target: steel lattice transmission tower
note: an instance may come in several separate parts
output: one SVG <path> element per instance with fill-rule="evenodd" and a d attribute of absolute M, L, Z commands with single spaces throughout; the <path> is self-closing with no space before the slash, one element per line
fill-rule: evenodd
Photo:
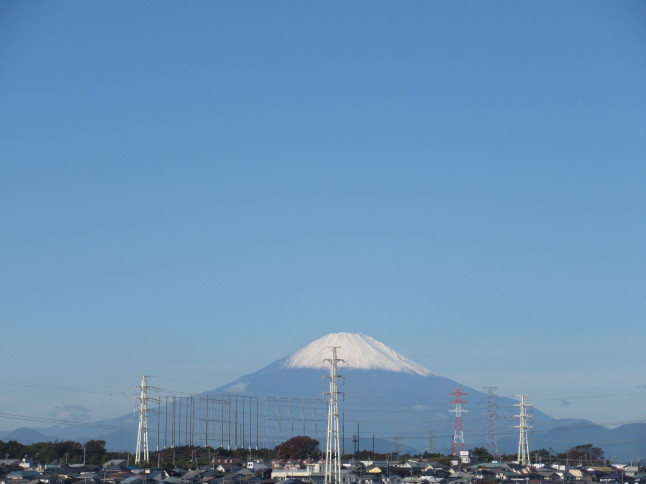
<path fill-rule="evenodd" d="M 138 411 L 139 417 L 138 432 L 135 459 L 135 465 L 143 461 L 146 462 L 149 460 L 148 435 L 148 423 L 147 419 L 148 411 L 148 389 L 147 378 L 149 377 L 144 375 L 139 386 L 140 391 L 138 399 L 139 404 Z"/>
<path fill-rule="evenodd" d="M 487 391 L 487 414 L 486 412 L 487 422 L 485 442 L 484 446 L 487 451 L 494 456 L 498 456 L 498 451 L 496 431 L 496 422 L 497 396 L 493 391 L 498 387 L 484 387 Z"/>
<path fill-rule="evenodd" d="M 450 411 L 455 413 L 454 431 L 453 436 L 452 455 L 458 455 L 459 451 L 465 450 L 463 430 L 463 420 L 462 413 L 467 411 L 462 409 L 462 405 L 468 403 L 468 402 L 462 400 L 461 397 L 468 394 L 457 388 L 454 392 L 448 394 L 455 396 L 455 400 L 448 402 L 451 404 L 455 404 L 455 408 Z"/>
<path fill-rule="evenodd" d="M 331 358 L 324 360 L 330 363 L 330 373 L 328 377 L 329 381 L 328 404 L 327 434 L 325 464 L 325 484 L 341 484 L 341 468 L 339 416 L 339 400 L 338 381 L 341 377 L 338 373 L 338 363 L 344 361 L 337 358 L 337 351 L 338 347 L 330 347 L 332 354 Z"/>
<path fill-rule="evenodd" d="M 517 460 L 521 465 L 530 465 L 530 460 L 528 440 L 528 430 L 533 427 L 529 424 L 530 416 L 527 409 L 533 405 L 526 403 L 527 394 L 515 395 L 520 397 L 520 403 L 513 405 L 520 407 L 520 414 L 513 416 L 520 419 L 518 423 L 520 424 L 514 427 L 520 429 Z"/>

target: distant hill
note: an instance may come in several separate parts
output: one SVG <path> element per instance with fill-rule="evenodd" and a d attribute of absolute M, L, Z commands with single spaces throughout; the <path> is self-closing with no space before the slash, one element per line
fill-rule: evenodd
<path fill-rule="evenodd" d="M 575 445 L 586 444 L 590 443 L 603 449 L 607 458 L 621 458 L 625 460 L 643 461 L 646 455 L 646 424 L 642 423 L 628 424 L 612 429 L 583 421 L 583 423 L 575 423 L 564 426 L 559 426 L 553 429 L 534 433 L 531 438 L 533 449 L 548 448 L 565 450 Z"/>
<path fill-rule="evenodd" d="M 6 441 L 13 440 L 23 443 L 31 443 L 42 442 L 52 440 L 52 438 L 47 436 L 35 429 L 24 427 L 23 427 L 10 431 L 0 432 L 0 440 Z"/>

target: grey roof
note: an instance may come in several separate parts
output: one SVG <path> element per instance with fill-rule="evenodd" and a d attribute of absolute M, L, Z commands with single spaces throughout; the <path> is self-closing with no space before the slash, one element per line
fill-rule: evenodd
<path fill-rule="evenodd" d="M 190 470 L 183 475 L 182 478 L 186 480 L 190 480 L 199 479 L 204 472 L 202 469 L 202 471 L 198 470 Z"/>
<path fill-rule="evenodd" d="M 185 484 L 187 481 L 181 478 L 175 477 L 166 477 L 160 482 L 163 482 L 171 484 Z"/>
<path fill-rule="evenodd" d="M 20 479 L 37 478 L 35 479 L 41 478 L 42 474 L 36 471 L 30 470 L 18 470 L 10 472 L 7 476 L 7 478 Z"/>
<path fill-rule="evenodd" d="M 162 481 L 165 475 L 163 471 L 158 470 L 150 472 L 147 476 L 147 479 L 149 480 Z"/>
<path fill-rule="evenodd" d="M 143 484 L 144 480 L 142 477 L 138 476 L 134 476 L 123 479 L 122 483 L 125 484 Z"/>

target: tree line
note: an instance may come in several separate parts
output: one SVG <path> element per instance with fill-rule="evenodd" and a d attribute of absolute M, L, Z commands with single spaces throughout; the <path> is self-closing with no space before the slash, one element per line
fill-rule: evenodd
<path fill-rule="evenodd" d="M 31 444 L 23 444 L 15 440 L 10 440 L 6 442 L 0 441 L 0 455 L 6 458 L 29 458 L 36 463 L 49 463 L 56 462 L 62 464 L 78 464 L 99 465 L 109 460 L 108 453 L 105 448 L 106 440 L 90 440 L 83 444 L 73 441 L 40 442 Z"/>
<path fill-rule="evenodd" d="M 168 469 L 179 467 L 188 469 L 203 465 L 211 465 L 217 458 L 246 459 L 320 459 L 324 456 L 320 449 L 318 440 L 305 436 L 297 436 L 283 442 L 272 449 L 232 449 L 192 446 L 182 446 L 150 452 L 150 461 L 145 464 Z M 106 451 L 106 440 L 92 440 L 82 443 L 71 441 L 42 442 L 30 444 L 23 444 L 11 439 L 7 442 L 0 441 L 0 456 L 15 458 L 27 457 L 37 464 L 46 464 L 57 463 L 63 465 L 79 464 L 94 465 L 101 465 L 111 460 L 122 459 L 128 464 L 134 464 L 134 453 Z M 590 444 L 586 444 L 573 447 L 564 452 L 555 452 L 551 449 L 542 449 L 530 452 L 531 462 L 554 463 L 576 465 L 591 465 L 606 464 L 603 450 Z M 428 460 L 449 464 L 454 457 L 438 453 L 425 453 L 416 455 L 388 453 L 376 453 L 365 450 L 356 453 L 344 455 L 343 460 L 386 460 L 403 462 L 412 458 Z M 471 452 L 480 462 L 503 461 L 515 461 L 516 455 L 493 455 L 484 448 L 475 448 Z"/>

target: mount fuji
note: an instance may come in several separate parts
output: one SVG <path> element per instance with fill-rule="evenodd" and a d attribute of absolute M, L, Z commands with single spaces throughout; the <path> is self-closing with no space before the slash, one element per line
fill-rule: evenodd
<path fill-rule="evenodd" d="M 490 395 L 440 375 L 406 357 L 368 335 L 342 332 L 327 334 L 270 365 L 206 393 L 214 395 L 233 395 L 241 397 L 264 396 L 264 442 L 269 448 L 272 436 L 277 442 L 295 435 L 309 435 L 325 441 L 327 408 L 317 413 L 314 401 L 322 399 L 328 390 L 331 348 L 335 347 L 339 359 L 338 372 L 342 378 L 338 389 L 344 393 L 339 406 L 342 417 L 345 451 L 362 450 L 417 452 L 428 450 L 447 454 L 451 452 L 454 436 L 455 413 L 451 413 L 456 398 L 464 398 L 462 420 L 465 449 L 486 446 Z M 530 450 L 541 449 L 566 450 L 576 445 L 591 443 L 604 449 L 607 455 L 633 457 L 646 456 L 646 441 L 636 446 L 634 436 L 646 432 L 646 424 L 629 424 L 611 430 L 583 419 L 556 419 L 532 407 Z M 495 397 L 495 438 L 499 452 L 515 454 L 518 448 L 518 401 L 507 397 Z M 454 394 L 458 389 L 466 395 L 458 397 Z"/>
<path fill-rule="evenodd" d="M 487 394 L 442 376 L 411 360 L 366 334 L 330 333 L 258 371 L 241 377 L 208 393 L 244 396 L 271 395 L 277 399 L 291 399 L 281 405 L 292 405 L 292 414 L 301 414 L 300 400 L 322 398 L 328 387 L 326 375 L 330 372 L 331 347 L 337 348 L 338 372 L 342 377 L 339 388 L 343 395 L 339 406 L 343 423 L 347 452 L 355 445 L 360 449 L 371 449 L 376 438 L 376 451 L 419 451 L 427 449 L 447 453 L 452 449 L 455 414 L 451 413 L 456 390 L 463 392 L 462 419 L 465 448 L 484 447 L 486 431 Z M 512 428 L 519 421 L 500 417 L 496 427 L 497 440 L 503 449 L 513 453 L 517 449 L 518 431 Z M 547 428 L 555 427 L 559 421 L 534 409 L 533 421 L 534 427 Z M 516 399 L 497 398 L 498 407 L 518 412 Z M 290 417 L 283 412 L 275 418 L 289 423 Z M 319 416 L 323 432 L 326 423 L 324 414 Z"/>
<path fill-rule="evenodd" d="M 428 450 L 447 454 L 451 452 L 454 438 L 455 405 L 450 402 L 463 397 L 462 432 L 465 450 L 484 446 L 488 428 L 490 439 L 492 430 L 487 419 L 488 394 L 446 378 L 411 360 L 368 335 L 348 333 L 330 333 L 263 368 L 212 390 L 188 397 L 168 397 L 160 401 L 156 422 L 151 422 L 150 448 L 181 445 L 209 445 L 213 447 L 272 447 L 295 435 L 307 435 L 317 439 L 324 445 L 327 426 L 327 408 L 326 393 L 329 389 L 330 360 L 334 346 L 338 360 L 339 390 L 342 394 L 339 405 L 345 453 L 355 450 L 373 450 L 377 452 L 417 452 Z M 635 446 L 634 435 L 645 433 L 646 424 L 632 424 L 613 429 L 576 419 L 556 420 L 533 407 L 533 433 L 530 437 L 530 450 L 541 449 L 565 450 L 576 445 L 590 443 L 603 448 L 607 455 L 633 457 L 646 456 L 646 444 Z M 96 423 L 94 427 L 55 427 L 36 429 L 44 436 L 61 439 L 105 439 L 110 449 L 133 449 L 136 442 L 137 421 L 131 413 L 121 417 Z M 518 444 L 518 419 L 513 416 L 519 412 L 518 401 L 500 396 L 496 402 L 495 432 L 499 452 L 515 454 Z M 109 434 L 106 427 L 120 429 Z"/>

